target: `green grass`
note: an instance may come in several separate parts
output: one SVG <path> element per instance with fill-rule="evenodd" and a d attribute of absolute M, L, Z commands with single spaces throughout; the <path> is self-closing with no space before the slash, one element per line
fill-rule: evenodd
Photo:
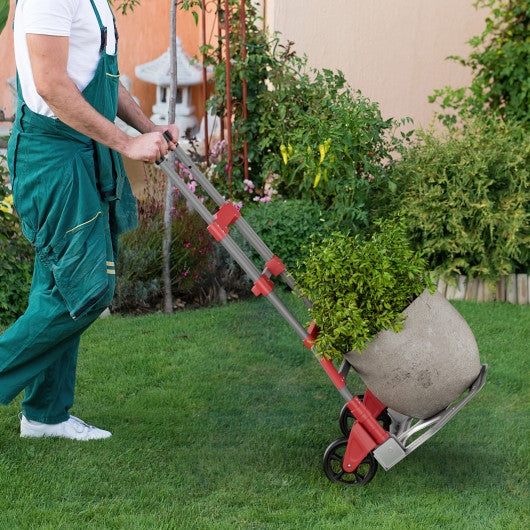
<path fill-rule="evenodd" d="M 454 303 L 475 332 L 483 361 L 491 366 L 485 388 L 442 430 L 387 473 L 380 468 L 374 480 L 362 489 L 329 483 L 321 468 L 321 458 L 328 444 L 340 435 L 337 418 L 343 401 L 317 363 L 272 307 L 263 298 L 218 308 L 175 314 L 99 320 L 85 335 L 80 350 L 76 403 L 72 412 L 91 423 L 112 430 L 114 436 L 108 441 L 82 443 L 65 440 L 28 440 L 17 437 L 20 400 L 0 410 L 0 529 L 25 528 L 374 528 L 402 529 L 417 528 L 528 528 L 528 355 L 530 340 L 530 308 L 500 304 Z M 362 382 L 352 373 L 347 382 L 354 393 L 363 392 Z M 290 305 L 304 321 L 304 309 L 290 301 Z"/>

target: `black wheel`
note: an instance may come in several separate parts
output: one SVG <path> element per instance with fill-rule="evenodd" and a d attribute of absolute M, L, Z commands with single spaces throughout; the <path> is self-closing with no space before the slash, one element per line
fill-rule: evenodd
<path fill-rule="evenodd" d="M 339 425 L 342 432 L 344 436 L 349 437 L 355 418 L 349 408 L 345 404 L 341 411 L 339 419 Z M 391 421 L 386 409 L 379 414 L 377 419 L 383 428 L 388 431 L 390 427 Z M 363 402 L 364 394 L 356 396 Z"/>
<path fill-rule="evenodd" d="M 336 440 L 329 445 L 325 452 L 323 459 L 323 467 L 326 475 L 332 482 L 360 486 L 369 483 L 375 475 L 377 470 L 378 464 L 372 453 L 369 453 L 357 468 L 349 472 L 344 471 L 342 466 L 348 441 L 347 437 Z"/>

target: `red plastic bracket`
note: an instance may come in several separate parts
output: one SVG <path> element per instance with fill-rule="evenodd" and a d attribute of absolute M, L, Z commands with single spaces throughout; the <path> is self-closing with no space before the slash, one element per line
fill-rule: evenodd
<path fill-rule="evenodd" d="M 361 423 L 365 429 L 373 439 L 377 445 L 381 444 L 389 437 L 389 433 L 383 429 L 383 428 L 364 404 L 360 401 L 358 397 L 355 397 L 346 404 L 356 419 L 357 419 L 356 423 Z"/>
<path fill-rule="evenodd" d="M 363 404 L 374 418 L 377 418 L 382 411 L 386 408 L 386 405 L 381 402 L 371 391 L 367 388 L 365 392 L 364 397 L 362 402 Z"/>
<path fill-rule="evenodd" d="M 343 460 L 343 469 L 347 472 L 353 472 L 370 452 L 378 445 L 359 421 L 356 421 L 353 425 L 351 430 Z"/>
<path fill-rule="evenodd" d="M 240 211 L 229 201 L 221 206 L 217 213 L 213 215 L 215 221 L 207 227 L 208 230 L 217 241 L 219 241 L 225 237 L 228 233 L 228 225 L 236 221 L 241 215 Z"/>
<path fill-rule="evenodd" d="M 252 292 L 255 296 L 259 296 L 261 294 L 266 297 L 274 288 L 274 283 L 270 280 L 266 274 L 264 274 L 254 283 L 254 287 L 252 288 Z"/>
<path fill-rule="evenodd" d="M 286 268 L 282 261 L 275 255 L 266 263 L 266 268 L 270 271 L 272 275 L 277 276 L 285 271 Z"/>
<path fill-rule="evenodd" d="M 312 349 L 315 344 L 316 339 L 318 335 L 319 331 L 318 327 L 317 327 L 315 322 L 313 321 L 310 325 L 308 329 L 308 334 L 307 338 L 303 341 L 304 345 L 309 349 Z"/>

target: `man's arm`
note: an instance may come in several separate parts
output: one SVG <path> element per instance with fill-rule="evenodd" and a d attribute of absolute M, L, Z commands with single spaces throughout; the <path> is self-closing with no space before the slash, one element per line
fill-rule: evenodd
<path fill-rule="evenodd" d="M 153 162 L 166 155 L 170 147 L 159 130 L 153 131 L 134 138 L 129 136 L 93 108 L 85 99 L 71 78 L 67 75 L 68 47 L 68 37 L 63 37 L 34 34 L 26 35 L 33 76 L 37 91 L 57 117 L 66 124 L 85 135 L 127 156 L 132 159 Z"/>
<path fill-rule="evenodd" d="M 163 132 L 167 130 L 175 140 L 175 142 L 169 142 L 169 148 L 173 150 L 179 137 L 179 130 L 176 125 L 156 126 L 143 112 L 139 106 L 129 93 L 124 86 L 120 83 L 119 87 L 118 108 L 117 116 L 126 123 L 142 133 L 146 133 L 156 131 Z"/>

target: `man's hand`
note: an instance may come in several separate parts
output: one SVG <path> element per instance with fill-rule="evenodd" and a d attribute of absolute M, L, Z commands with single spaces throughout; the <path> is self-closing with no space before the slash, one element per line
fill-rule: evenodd
<path fill-rule="evenodd" d="M 126 148 L 122 153 L 130 159 L 143 161 L 149 163 L 154 163 L 166 155 L 171 145 L 173 150 L 175 149 L 175 145 L 171 142 L 168 143 L 163 136 L 162 132 L 157 131 L 153 132 L 147 133 L 137 137 L 131 137 Z"/>
<path fill-rule="evenodd" d="M 161 133 L 168 131 L 171 136 L 173 141 L 168 142 L 169 150 L 175 150 L 180 135 L 180 131 L 177 125 L 171 124 L 173 125 L 159 125 L 154 127 L 153 131 L 158 131 Z"/>
<path fill-rule="evenodd" d="M 123 154 L 131 159 L 143 161 L 149 163 L 154 163 L 167 155 L 170 150 L 175 150 L 178 142 L 179 132 L 179 128 L 175 125 L 161 125 L 152 127 L 152 132 L 145 133 L 138 137 L 131 138 L 126 149 Z M 170 133 L 174 141 L 167 141 L 162 134 L 167 131 Z"/>

